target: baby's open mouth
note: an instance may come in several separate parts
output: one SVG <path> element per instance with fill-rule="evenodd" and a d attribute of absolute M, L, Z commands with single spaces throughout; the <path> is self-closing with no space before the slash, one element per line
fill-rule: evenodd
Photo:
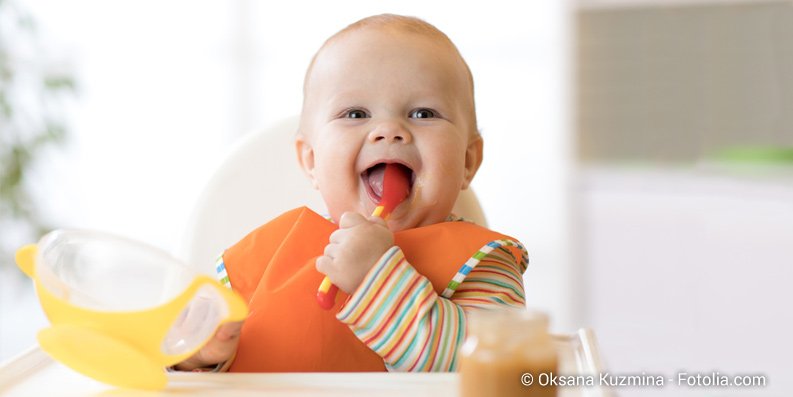
<path fill-rule="evenodd" d="M 361 173 L 362 180 L 369 196 L 376 204 L 380 203 L 384 189 L 383 184 L 385 173 L 386 163 L 378 163 L 367 169 Z M 412 169 L 405 165 L 400 163 L 395 163 L 399 171 L 399 175 L 407 179 L 409 188 L 412 191 L 415 175 Z"/>

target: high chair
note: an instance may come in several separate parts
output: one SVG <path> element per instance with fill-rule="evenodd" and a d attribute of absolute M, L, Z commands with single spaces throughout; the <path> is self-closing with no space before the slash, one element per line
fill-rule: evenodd
<path fill-rule="evenodd" d="M 215 274 L 213 266 L 218 255 L 255 228 L 286 211 L 304 205 L 321 214 L 326 213 L 321 197 L 298 167 L 294 139 L 298 126 L 298 117 L 293 116 L 276 123 L 271 127 L 254 132 L 242 138 L 230 149 L 198 198 L 185 230 L 176 256 L 204 272 Z M 574 333 L 553 335 L 560 355 L 560 370 L 568 374 L 593 374 L 597 376 L 603 369 L 596 340 L 593 331 L 589 329 L 581 329 Z M 477 197 L 470 188 L 462 192 L 453 210 L 454 213 L 483 226 L 488 226 Z M 596 387 L 581 392 L 582 396 L 612 396 L 611 391 Z M 561 395 L 579 395 L 578 392 L 566 393 Z"/>

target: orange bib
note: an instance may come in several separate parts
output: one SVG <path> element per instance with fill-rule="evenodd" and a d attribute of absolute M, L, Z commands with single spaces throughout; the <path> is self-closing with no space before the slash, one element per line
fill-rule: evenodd
<path fill-rule="evenodd" d="M 318 306 L 316 292 L 324 276 L 315 269 L 315 259 L 323 254 L 331 233 L 337 229 L 336 225 L 307 208 L 302 207 L 287 212 L 255 230 L 225 252 L 223 258 L 232 287 L 249 303 L 250 314 L 242 328 L 238 350 L 230 371 L 237 372 L 341 372 L 385 371 L 383 359 L 360 341 L 346 325 L 337 320 L 335 316 L 348 296 L 341 290 L 334 309 L 325 311 Z M 502 239 L 513 239 L 468 222 L 446 222 L 395 233 L 395 242 L 402 250 L 408 262 L 421 274 L 428 278 L 437 293 L 441 294 L 465 262 L 489 242 Z M 513 250 L 513 255 L 520 260 L 522 251 L 514 247 L 505 247 Z"/>

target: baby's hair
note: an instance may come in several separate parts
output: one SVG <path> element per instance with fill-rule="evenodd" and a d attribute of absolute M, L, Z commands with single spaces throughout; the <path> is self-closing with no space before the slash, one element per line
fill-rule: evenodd
<path fill-rule="evenodd" d="M 416 17 L 406 16 L 391 14 L 381 14 L 362 19 L 349 25 L 330 38 L 329 41 L 338 36 L 344 35 L 345 33 L 369 27 L 380 28 L 393 28 L 435 38 L 439 38 L 456 48 L 448 36 L 433 25 L 423 20 Z"/>
<path fill-rule="evenodd" d="M 474 98 L 474 86 L 473 77 L 469 67 L 465 61 L 457 48 L 447 35 L 433 25 L 421 19 L 416 17 L 391 14 L 381 14 L 364 18 L 349 25 L 327 39 L 320 48 L 314 55 L 310 63 L 304 78 L 303 92 L 305 97 L 311 73 L 314 65 L 317 58 L 324 48 L 336 40 L 345 36 L 350 33 L 369 28 L 378 29 L 390 29 L 417 34 L 426 37 L 443 41 L 453 49 L 464 67 L 467 78 L 471 88 L 472 125 L 474 129 L 478 134 Z"/>

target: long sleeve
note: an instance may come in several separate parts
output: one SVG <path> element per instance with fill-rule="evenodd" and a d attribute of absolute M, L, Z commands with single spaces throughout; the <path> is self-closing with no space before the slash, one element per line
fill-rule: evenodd
<path fill-rule="evenodd" d="M 406 261 L 401 249 L 395 246 L 385 253 L 367 275 L 360 286 L 337 314 L 337 318 L 348 325 L 358 338 L 382 357 L 388 369 L 392 371 L 452 371 L 457 369 L 457 352 L 465 337 L 466 329 L 466 314 L 471 311 L 499 306 L 523 307 L 525 301 L 521 275 L 524 269 L 518 265 L 519 261 L 507 250 L 497 247 L 477 258 L 475 266 L 464 268 L 458 274 L 462 280 L 450 283 L 455 289 L 445 291 L 444 295 L 450 294 L 450 298 L 439 296 L 428 279 L 421 275 Z"/>

